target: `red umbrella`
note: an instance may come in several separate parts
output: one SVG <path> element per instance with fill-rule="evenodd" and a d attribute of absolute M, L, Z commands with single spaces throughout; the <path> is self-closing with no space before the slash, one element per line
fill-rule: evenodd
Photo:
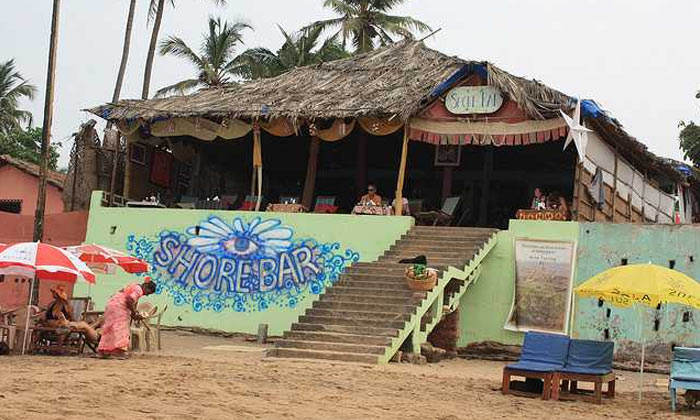
<path fill-rule="evenodd" d="M 119 251 L 98 245 L 94 244 L 86 244 L 82 245 L 74 246 L 64 248 L 69 252 L 90 266 L 94 265 L 101 268 L 105 266 L 118 266 L 128 273 L 141 273 L 149 271 L 150 268 L 147 262 L 141 259 L 127 255 Z"/>
<path fill-rule="evenodd" d="M 26 242 L 7 245 L 0 247 L 0 274 L 21 276 L 43 280 L 53 280 L 71 282 L 81 279 L 91 284 L 95 284 L 95 275 L 86 264 L 73 255 L 60 248 L 48 244 L 37 242 Z"/>

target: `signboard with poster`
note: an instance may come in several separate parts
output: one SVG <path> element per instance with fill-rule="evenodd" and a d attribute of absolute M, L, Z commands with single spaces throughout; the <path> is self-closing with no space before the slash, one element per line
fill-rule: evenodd
<path fill-rule="evenodd" d="M 515 259 L 515 290 L 513 302 L 510 314 L 504 328 L 515 331 L 527 331 L 531 330 L 562 333 L 568 333 L 569 320 L 570 314 L 574 258 L 576 246 L 575 242 L 534 240 L 516 238 L 514 243 Z"/>

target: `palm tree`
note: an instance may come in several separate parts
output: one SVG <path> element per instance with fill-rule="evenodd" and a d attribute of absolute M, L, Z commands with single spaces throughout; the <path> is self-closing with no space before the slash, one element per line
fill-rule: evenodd
<path fill-rule="evenodd" d="M 294 68 L 344 58 L 349 55 L 335 39 L 328 39 L 319 47 L 320 36 L 323 32 L 323 28 L 315 28 L 290 34 L 277 25 L 285 40 L 282 46 L 275 53 L 265 48 L 256 48 L 248 49 L 237 58 L 236 62 L 240 64 L 238 72 L 243 78 L 249 80 L 276 76 Z"/>
<path fill-rule="evenodd" d="M 205 35 L 202 46 L 198 54 L 179 37 L 171 36 L 161 42 L 159 51 L 161 55 L 170 55 L 183 58 L 193 64 L 198 70 L 198 78 L 186 79 L 161 89 L 156 94 L 157 98 L 174 93 L 183 94 L 199 87 L 210 86 L 217 86 L 232 83 L 233 79 L 239 72 L 239 64 L 236 60 L 235 54 L 237 46 L 242 43 L 242 32 L 246 29 L 252 29 L 251 25 L 243 21 L 227 22 L 217 18 L 209 17 L 209 32 Z"/>
<path fill-rule="evenodd" d="M 19 101 L 24 98 L 32 100 L 36 92 L 37 88 L 22 77 L 20 73 L 15 68 L 14 59 L 0 63 L 0 132 L 7 133 L 14 129 L 21 129 L 23 122 L 30 126 L 32 122 L 32 114 L 28 111 L 19 109 Z"/>
<path fill-rule="evenodd" d="M 133 23 L 136 4 L 136 0 L 130 0 L 130 5 L 126 25 L 122 54 L 116 82 L 112 98 L 112 102 L 115 103 L 119 100 L 120 94 L 122 87 L 129 55 Z"/>
<path fill-rule="evenodd" d="M 306 28 L 339 29 L 332 37 L 342 41 L 342 47 L 346 46 L 348 39 L 352 42 L 356 53 L 367 52 L 374 49 L 376 43 L 382 46 L 395 42 L 392 36 L 398 36 L 404 38 L 413 38 L 414 32 L 421 33 L 432 30 L 427 24 L 408 16 L 399 16 L 387 14 L 390 10 L 403 3 L 406 0 L 324 0 L 324 7 L 332 9 L 340 17 L 314 22 Z"/>
<path fill-rule="evenodd" d="M 150 0 L 148 19 L 153 19 L 154 23 L 149 46 L 144 74 L 144 78 L 142 90 L 142 99 L 148 99 L 153 66 L 154 57 L 165 7 L 166 0 Z M 226 0 L 210 0 L 219 5 L 226 5 Z M 175 0 L 167 0 L 174 8 L 175 5 Z"/>

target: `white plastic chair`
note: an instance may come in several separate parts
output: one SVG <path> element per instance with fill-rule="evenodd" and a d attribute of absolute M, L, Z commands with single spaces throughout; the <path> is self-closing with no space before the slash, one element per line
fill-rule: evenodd
<path fill-rule="evenodd" d="M 133 339 L 137 337 L 139 345 L 139 350 L 142 354 L 145 349 L 150 352 L 153 346 L 153 342 L 156 341 L 158 351 L 161 351 L 161 322 L 163 313 L 167 310 L 167 304 L 162 311 L 158 311 L 158 307 L 146 302 L 137 305 L 137 310 L 144 318 L 138 321 L 133 321 L 131 328 L 131 347 L 133 350 Z M 152 319 L 156 319 L 156 325 L 152 324 Z"/>

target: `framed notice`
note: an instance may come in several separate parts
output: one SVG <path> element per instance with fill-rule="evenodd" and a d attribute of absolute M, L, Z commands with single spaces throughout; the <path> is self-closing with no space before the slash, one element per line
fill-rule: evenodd
<path fill-rule="evenodd" d="M 561 333 L 568 333 L 571 304 L 574 254 L 576 246 L 575 242 L 535 240 L 516 238 L 514 243 L 515 267 L 515 289 L 513 302 L 509 316 L 504 329 L 516 331 L 527 331 L 531 330 Z"/>
<path fill-rule="evenodd" d="M 457 167 L 460 165 L 461 153 L 461 149 L 460 145 L 442 145 L 438 144 L 436 147 L 435 160 L 434 166 L 450 166 Z"/>
<path fill-rule="evenodd" d="M 142 165 L 146 165 L 146 149 L 144 145 L 135 143 L 129 145 L 130 153 L 130 158 L 131 162 L 136 163 Z"/>

